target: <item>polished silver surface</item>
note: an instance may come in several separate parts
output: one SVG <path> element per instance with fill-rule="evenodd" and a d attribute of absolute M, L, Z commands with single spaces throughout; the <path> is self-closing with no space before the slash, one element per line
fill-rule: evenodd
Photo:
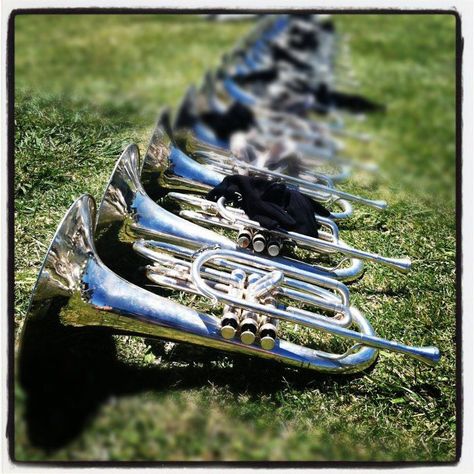
<path fill-rule="evenodd" d="M 253 276 L 256 280 L 248 289 L 256 299 L 271 295 L 277 295 L 292 299 L 332 313 L 337 319 L 318 314 L 310 315 L 315 318 L 330 321 L 334 324 L 346 327 L 350 325 L 352 321 L 349 309 L 349 292 L 346 286 L 339 282 L 325 277 L 313 275 L 303 275 L 291 268 L 280 265 L 276 265 L 264 258 L 232 251 L 227 251 L 226 256 L 232 258 L 221 258 L 214 253 L 213 267 L 200 268 L 200 273 L 208 283 L 217 282 L 232 286 L 231 275 L 236 271 L 244 272 Z M 191 254 L 181 254 L 179 258 L 170 257 L 168 253 L 163 253 L 164 248 L 149 241 L 137 241 L 134 245 L 135 250 L 141 255 L 156 263 L 148 268 L 147 275 L 153 281 L 168 287 L 196 292 L 196 288 L 192 272 L 193 260 L 206 250 Z"/>
<path fill-rule="evenodd" d="M 169 133 L 167 133 L 163 127 L 163 116 L 161 116 L 154 130 L 145 155 L 141 171 L 141 179 L 144 186 L 147 191 L 153 190 L 156 187 L 163 187 L 175 189 L 190 190 L 197 192 L 206 192 L 221 182 L 224 177 L 224 175 L 206 169 L 180 151 L 178 147 L 173 144 Z"/>
<path fill-rule="evenodd" d="M 407 273 L 411 267 L 411 261 L 407 258 L 401 259 L 389 258 L 368 252 L 355 249 L 347 245 L 340 239 L 333 241 L 330 239 L 315 238 L 291 231 L 282 231 L 276 230 L 272 233 L 282 238 L 286 238 L 296 241 L 300 247 L 332 252 L 338 252 L 354 258 L 359 258 L 386 265 L 402 273 Z M 217 208 L 220 215 L 231 222 L 245 225 L 257 230 L 261 230 L 262 226 L 257 222 L 249 219 L 241 213 L 236 213 L 232 212 L 232 208 L 227 208 L 225 198 L 221 197 L 217 202 Z"/>
<path fill-rule="evenodd" d="M 201 345 L 208 347 L 265 358 L 293 366 L 333 373 L 347 373 L 360 371 L 373 364 L 378 351 L 368 347 L 359 348 L 356 352 L 334 360 L 330 354 L 299 346 L 279 339 L 272 350 L 266 350 L 257 345 L 246 345 L 235 339 L 231 340 L 224 339 L 220 333 L 220 322 L 218 318 L 194 310 L 152 293 L 128 282 L 112 272 L 102 263 L 95 251 L 93 239 L 93 230 L 95 219 L 95 208 L 92 196 L 84 195 L 75 202 L 59 226 L 48 251 L 32 295 L 29 309 L 23 326 L 19 354 L 20 360 L 27 351 L 29 357 L 34 357 L 34 351 L 41 351 L 41 340 L 34 340 L 34 326 L 57 324 L 79 327 L 96 326 L 108 327 L 123 332 Z M 353 319 L 363 335 L 373 335 L 373 330 L 369 323 L 358 314 L 354 314 Z M 24 342 L 35 343 L 34 347 L 26 347 Z"/>
<path fill-rule="evenodd" d="M 237 264 L 224 260 L 215 260 L 219 267 L 232 270 L 239 270 L 256 273 L 263 275 L 267 272 L 269 268 L 280 270 L 290 277 L 284 280 L 297 289 L 306 282 L 311 283 L 315 278 L 324 279 L 333 285 L 337 285 L 341 297 L 336 299 L 334 294 L 317 286 L 312 286 L 311 291 L 316 295 L 324 299 L 329 302 L 347 302 L 349 299 L 349 293 L 347 287 L 333 278 L 328 278 L 323 274 L 317 274 L 303 270 L 290 263 L 279 261 L 275 259 L 270 260 L 264 259 L 262 264 L 258 263 L 262 261 L 262 257 L 256 258 L 252 256 L 252 266 L 247 266 L 244 259 Z M 142 239 L 135 242 L 133 246 L 136 251 L 143 256 L 153 261 L 163 258 L 163 255 L 172 255 L 191 262 L 196 257 L 196 251 L 177 245 L 165 242 L 151 241 Z M 250 254 L 238 253 L 245 256 Z"/>
<path fill-rule="evenodd" d="M 100 204 L 97 219 L 97 227 L 99 231 L 115 222 L 123 223 L 126 229 L 120 236 L 129 235 L 131 241 L 144 236 L 177 242 L 197 248 L 206 245 L 219 245 L 225 248 L 235 249 L 237 245 L 225 237 L 181 218 L 166 210 L 154 202 L 147 194 L 142 185 L 138 174 L 139 166 L 139 151 L 137 145 L 130 145 L 124 151 L 117 162 Z"/>
<path fill-rule="evenodd" d="M 351 247 L 339 238 L 339 232 L 329 233 L 320 230 L 318 238 L 307 236 L 296 232 L 279 230 L 271 230 L 271 234 L 281 239 L 295 243 L 299 247 L 323 253 L 339 253 L 351 258 L 352 266 L 348 269 L 333 269 L 339 275 L 337 279 L 343 279 L 341 272 L 356 273 L 359 260 L 366 260 L 385 265 L 402 273 L 407 273 L 411 267 L 411 260 L 407 258 L 389 258 L 371 252 L 359 250 Z M 218 226 L 236 230 L 243 227 L 248 228 L 255 232 L 266 231 L 257 221 L 250 220 L 241 209 L 226 206 L 225 198 L 221 197 L 216 203 L 207 201 L 205 199 L 180 193 L 170 193 L 170 197 L 179 201 L 186 202 L 191 205 L 197 207 L 198 211 L 182 211 L 180 215 L 195 222 L 205 225 Z M 333 230 L 323 218 L 320 223 Z M 209 215 L 211 209 L 215 215 Z"/>
<path fill-rule="evenodd" d="M 421 361 L 428 365 L 434 365 L 439 361 L 440 355 L 439 350 L 435 347 L 413 347 L 394 341 L 388 341 L 376 336 L 363 334 L 318 318 L 313 317 L 312 313 L 304 314 L 293 313 L 289 315 L 282 309 L 264 306 L 254 301 L 248 302 L 241 300 L 210 287 L 202 277 L 200 268 L 213 259 L 241 259 L 241 256 L 236 256 L 232 251 L 216 249 L 204 251 L 197 256 L 192 265 L 192 276 L 193 282 L 199 291 L 204 295 L 247 310 L 270 315 L 273 317 L 323 331 L 343 338 L 350 339 L 371 347 L 383 350 L 388 350 L 404 354 Z"/>
<path fill-rule="evenodd" d="M 179 133 L 176 139 L 180 141 L 180 147 L 171 140 L 170 131 L 165 130 L 162 117 L 160 117 L 153 133 L 143 164 L 141 176 L 142 182 L 147 191 L 152 192 L 155 187 L 163 187 L 173 190 L 181 190 L 196 193 L 206 193 L 222 182 L 225 176 L 233 173 L 226 169 L 215 170 L 213 166 L 209 166 L 200 163 L 184 152 L 179 147 L 185 148 L 189 152 L 189 148 L 194 149 L 198 143 L 200 148 L 204 147 L 187 132 Z M 314 185 L 310 182 L 305 189 L 301 189 L 301 192 L 316 200 L 326 203 L 330 203 L 341 209 L 340 211 L 331 211 L 331 218 L 336 219 L 344 219 L 350 217 L 353 213 L 352 205 L 346 199 L 349 194 L 343 197 L 339 195 L 341 192 L 317 185 L 316 189 L 309 189 Z M 212 147 L 206 146 L 206 153 L 212 152 L 214 156 L 217 152 Z M 186 144 L 186 140 L 192 140 L 193 144 Z M 354 199 L 363 199 L 355 196 Z"/>
<path fill-rule="evenodd" d="M 240 161 L 235 158 L 232 162 L 229 161 L 225 162 L 226 155 L 219 156 L 214 154 L 209 156 L 210 169 L 215 169 L 223 174 L 245 174 L 272 178 L 277 179 L 294 186 L 298 188 L 300 192 L 320 202 L 330 202 L 343 199 L 380 210 L 387 209 L 387 202 L 380 200 L 372 200 L 338 190 L 334 187 L 333 180 L 330 176 L 321 174 L 313 173 L 314 182 L 284 174 L 276 171 L 272 171 Z M 337 213 L 335 218 L 342 218 Z M 186 158 L 182 157 L 183 162 Z"/>
<path fill-rule="evenodd" d="M 72 205 L 59 225 L 49 247 L 33 290 L 19 339 L 18 366 L 21 382 L 28 380 L 22 375 L 33 358 L 41 356 L 47 344 L 64 337 L 59 347 L 64 349 L 68 337 L 84 336 L 93 328 L 103 330 L 110 337 L 111 332 L 163 339 L 271 360 L 285 365 L 336 374 L 360 372 L 373 364 L 380 349 L 403 354 L 429 365 L 435 365 L 441 356 L 437 347 L 415 347 L 378 337 L 368 320 L 350 303 L 349 289 L 340 280 L 356 279 L 363 270 L 362 258 L 381 263 L 403 272 L 408 271 L 410 260 L 388 258 L 351 248 L 341 240 L 335 220 L 347 218 L 353 213 L 352 202 L 384 210 L 386 203 L 360 197 L 336 189 L 333 182 L 344 180 L 354 165 L 338 155 L 343 146 L 333 138 L 326 127 L 280 114 L 278 119 L 265 109 L 292 80 L 305 80 L 305 75 L 280 64 L 281 81 L 260 96 L 257 89 L 241 87 L 228 75 L 227 65 L 221 69 L 223 77 L 221 84 L 235 99 L 249 102 L 254 112 L 260 116 L 260 138 L 265 142 L 280 134 L 304 154 L 308 164 L 305 176 L 291 177 L 280 171 L 267 172 L 259 166 L 235 161 L 235 156 L 202 143 L 189 135 L 175 135 L 160 122 L 155 129 L 141 168 L 138 148 L 134 144 L 127 147 L 117 162 L 96 215 L 95 200 L 86 193 Z M 177 199 L 180 193 L 168 193 L 171 189 L 204 194 L 232 173 L 256 175 L 279 179 L 297 188 L 305 195 L 339 210 L 331 209 L 331 219 L 318 219 L 324 227 L 318 240 L 291 232 L 269 232 L 248 218 L 241 210 L 226 208 L 224 199 L 211 203 L 195 196 L 181 197 L 183 202 L 198 204 L 203 212 L 180 210 L 180 217 L 160 206 L 156 201 L 168 194 Z M 119 243 L 133 255 L 148 258 L 150 265 L 136 267 L 160 288 L 172 289 L 165 298 L 125 279 L 104 263 L 96 249 L 98 243 L 105 246 Z M 321 81 L 333 84 L 334 35 L 321 31 L 321 43 L 316 52 L 293 51 L 294 60 L 307 64 L 306 83 L 316 87 Z M 284 33 L 289 16 L 281 15 L 257 33 L 247 46 L 252 50 L 252 61 L 241 64 L 247 72 L 271 64 L 271 48 L 286 46 Z M 286 340 L 288 326 L 301 326 L 351 342 L 351 346 L 339 354 L 297 345 Z M 285 240 L 327 254 L 341 253 L 349 257 L 350 267 L 328 268 L 277 256 Z M 221 318 L 180 304 L 173 298 L 183 299 L 176 292 L 191 293 L 222 310 Z M 216 225 L 237 232 L 258 250 L 274 254 L 274 258 L 260 256 L 240 248 L 230 239 L 207 228 Z M 318 158 L 337 167 L 341 173 L 329 176 L 317 171 Z M 61 351 L 55 350 L 43 366 L 55 374 L 54 363 L 62 364 Z M 190 154 L 177 140 L 191 146 Z M 213 97 L 215 107 L 225 107 Z M 250 227 L 251 232 L 245 237 L 242 230 Z M 113 258 L 122 259 L 123 255 L 117 252 Z M 51 338 L 43 337 L 50 330 Z M 45 392 L 52 389 L 45 383 Z M 40 372 L 36 377 L 42 383 Z"/>
<path fill-rule="evenodd" d="M 166 210 L 153 201 L 147 194 L 142 185 L 138 174 L 139 168 L 139 151 L 136 145 L 130 145 L 124 151 L 117 162 L 105 191 L 99 207 L 97 218 L 97 227 L 102 239 L 103 231 L 114 223 L 120 226 L 113 238 L 131 242 L 142 237 L 179 244 L 196 250 L 204 246 L 215 245 L 225 248 L 247 252 L 238 248 L 236 243 L 226 237 L 180 217 Z M 313 273 L 346 280 L 358 278 L 364 269 L 357 259 L 352 262 L 352 266 L 334 269 L 316 265 L 310 265 L 296 260 L 280 256 L 270 257 L 272 261 L 290 266 L 307 273 Z"/>
<path fill-rule="evenodd" d="M 326 278 L 313 277 L 311 284 L 294 279 L 295 273 L 290 270 L 287 275 L 284 268 L 269 266 L 268 261 L 257 256 L 244 255 L 233 251 L 221 249 L 211 249 L 185 255 L 189 260 L 163 262 L 161 255 L 154 252 L 153 247 L 160 248 L 152 242 L 139 241 L 135 243 L 135 249 L 144 256 L 160 264 L 156 268 L 150 267 L 149 274 L 151 280 L 164 286 L 191 292 L 208 298 L 215 303 L 219 302 L 243 310 L 245 318 L 241 324 L 244 329 L 241 335 L 241 341 L 245 344 L 253 344 L 257 330 L 257 315 L 262 315 L 319 330 L 375 348 L 402 353 L 430 365 L 436 364 L 440 358 L 439 350 L 434 347 L 413 347 L 394 341 L 388 341 L 372 335 L 363 335 L 356 331 L 347 328 L 352 324 L 354 308 L 349 307 L 349 294 L 344 285 Z M 229 274 L 225 277 L 225 271 L 216 272 L 206 266 L 213 262 L 215 267 L 230 271 L 240 270 L 248 273 L 254 278 L 246 291 L 247 297 L 238 296 L 227 290 L 232 285 Z M 332 312 L 341 317 L 337 319 L 319 313 L 280 304 L 268 306 L 262 303 L 261 298 L 278 295 L 283 296 Z M 173 283 L 168 283 L 156 275 L 173 277 Z M 224 290 L 213 281 L 224 282 Z M 327 289 L 334 290 L 334 294 L 327 293 Z M 185 269 L 176 274 L 176 268 Z M 162 263 L 168 264 L 171 272 Z"/>

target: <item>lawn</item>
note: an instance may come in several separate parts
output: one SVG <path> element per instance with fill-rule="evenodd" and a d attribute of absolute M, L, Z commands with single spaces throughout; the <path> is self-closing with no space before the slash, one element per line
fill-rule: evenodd
<path fill-rule="evenodd" d="M 22 460 L 122 461 L 263 460 L 314 461 L 452 461 L 455 457 L 456 411 L 456 284 L 455 147 L 455 17 L 444 15 L 391 15 L 336 15 L 337 30 L 350 36 L 351 60 L 361 84 L 354 91 L 387 105 L 387 112 L 370 115 L 363 121 L 347 116 L 347 127 L 374 135 L 370 144 L 346 141 L 347 153 L 377 162 L 383 171 L 376 180 L 357 174 L 343 189 L 390 202 L 390 207 L 384 214 L 358 207 L 355 217 L 341 228 L 343 238 L 355 246 L 388 255 L 410 255 L 414 268 L 407 277 L 369 263 L 364 277 L 350 286 L 352 302 L 364 312 L 380 336 L 416 345 L 438 345 L 443 355 L 437 368 L 428 368 L 394 353 L 382 353 L 374 367 L 359 375 L 339 377 L 280 369 L 258 361 L 225 357 L 209 351 L 161 344 L 130 336 L 86 335 L 80 345 L 86 367 L 80 393 L 61 392 L 61 380 L 56 381 L 58 390 L 36 407 L 27 404 L 22 388 L 15 388 L 15 459 Z M 20 15 L 15 18 L 15 327 L 16 335 L 26 314 L 29 295 L 57 223 L 75 198 L 87 191 L 99 200 L 115 161 L 125 144 L 136 142 L 144 152 L 160 107 L 177 105 L 190 83 L 199 83 L 205 71 L 217 65 L 220 56 L 251 28 L 252 22 L 217 24 L 189 15 Z M 193 297 L 186 304 L 199 304 Z"/>

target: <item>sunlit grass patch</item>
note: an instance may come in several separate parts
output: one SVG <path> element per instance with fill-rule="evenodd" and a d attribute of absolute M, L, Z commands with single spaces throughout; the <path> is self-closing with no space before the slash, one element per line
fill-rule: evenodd
<path fill-rule="evenodd" d="M 23 460 L 267 460 L 450 461 L 455 454 L 455 271 L 454 116 L 454 17 L 429 15 L 335 16 L 338 30 L 351 35 L 352 62 L 361 84 L 354 90 L 388 106 L 386 113 L 369 115 L 362 121 L 347 116 L 347 127 L 374 136 L 368 144 L 346 139 L 345 154 L 377 163 L 382 173 L 374 176 L 357 173 L 342 189 L 376 199 L 386 199 L 391 207 L 384 213 L 357 206 L 354 218 L 341 225 L 341 237 L 352 246 L 395 257 L 407 255 L 414 261 L 411 273 L 405 276 L 370 262 L 362 279 L 350 285 L 351 300 L 368 318 L 380 336 L 416 345 L 438 345 L 443 356 L 437 368 L 426 368 L 397 354 L 383 353 L 374 367 L 362 374 L 338 377 L 289 369 L 263 361 L 128 336 L 114 336 L 107 347 L 100 338 L 84 342 L 84 356 L 104 354 L 105 362 L 95 359 L 90 370 L 101 367 L 100 378 L 89 393 L 93 400 L 81 428 L 72 439 L 47 450 L 50 434 L 45 432 L 34 444 L 29 437 L 24 393 L 16 390 L 16 458 Z M 250 29 L 250 23 L 212 24 L 199 17 L 150 15 L 39 16 L 17 16 L 15 42 L 15 316 L 19 326 L 26 312 L 28 298 L 55 227 L 73 200 L 86 191 L 99 200 L 120 151 L 134 140 L 144 152 L 161 106 L 178 104 L 189 83 L 199 83 L 205 70 L 218 64 L 219 57 Z M 323 343 L 337 350 L 343 349 L 330 338 L 289 326 L 285 329 L 288 339 L 307 344 Z M 159 289 L 159 293 L 202 311 L 206 310 L 204 299 Z M 54 396 L 74 396 L 55 392 L 50 406 L 41 407 L 43 412 L 55 414 L 58 426 L 66 414 L 54 410 Z"/>

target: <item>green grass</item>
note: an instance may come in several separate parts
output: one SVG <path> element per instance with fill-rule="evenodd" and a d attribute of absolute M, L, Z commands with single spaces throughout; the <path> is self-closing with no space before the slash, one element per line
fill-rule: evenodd
<path fill-rule="evenodd" d="M 336 17 L 338 30 L 351 35 L 351 58 L 360 82 L 357 92 L 389 106 L 386 114 L 369 115 L 363 123 L 348 117 L 348 127 L 372 134 L 376 139 L 369 144 L 347 143 L 347 154 L 372 159 L 382 167 L 382 176 L 374 180 L 358 174 L 344 189 L 390 202 L 390 208 L 384 214 L 359 207 L 353 220 L 343 226 L 342 237 L 355 246 L 388 255 L 411 255 L 414 271 L 406 276 L 369 264 L 364 278 L 351 285 L 351 301 L 365 313 L 380 336 L 418 345 L 438 345 L 443 357 L 437 368 L 427 368 L 390 352 L 381 354 L 374 368 L 360 375 L 333 377 L 315 373 L 287 371 L 257 361 L 223 356 L 210 351 L 166 346 L 139 338 L 116 336 L 106 344 L 100 336 L 84 340 L 85 359 L 100 376 L 92 387 L 96 396 L 74 437 L 49 445 L 38 434 L 32 441 L 26 415 L 25 393 L 17 387 L 15 402 L 15 455 L 18 460 L 259 460 L 451 461 L 455 455 L 455 96 L 455 22 L 453 16 L 361 15 Z M 145 15 L 59 16 L 20 16 L 16 18 L 15 59 L 15 322 L 18 329 L 26 313 L 29 294 L 56 225 L 73 200 L 85 191 L 99 198 L 121 148 L 135 140 L 144 151 L 160 106 L 177 104 L 190 83 L 198 83 L 206 69 L 216 65 L 221 54 L 250 29 L 250 23 L 211 24 L 198 17 Z M 192 298 L 183 298 L 187 304 L 203 304 Z M 57 399 L 72 395 L 59 393 Z"/>

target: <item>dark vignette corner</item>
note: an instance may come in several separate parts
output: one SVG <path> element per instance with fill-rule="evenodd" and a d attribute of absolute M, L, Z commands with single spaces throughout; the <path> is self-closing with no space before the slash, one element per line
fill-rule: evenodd
<path fill-rule="evenodd" d="M 8 410 L 6 432 L 10 460 L 17 464 L 71 467 L 71 465 L 85 467 L 163 467 L 168 466 L 177 467 L 202 466 L 283 468 L 288 467 L 349 467 L 394 468 L 400 466 L 406 467 L 423 465 L 428 466 L 444 464 L 450 465 L 458 463 L 462 453 L 463 421 L 462 334 L 462 141 L 462 56 L 464 48 L 464 39 L 462 35 L 462 20 L 459 12 L 454 9 L 433 9 L 411 10 L 391 8 L 357 9 L 303 9 L 293 8 L 260 10 L 223 8 L 217 9 L 135 8 L 101 8 L 97 7 L 69 8 L 49 8 L 18 9 L 12 11 L 8 19 L 7 42 L 7 65 L 6 69 L 7 89 L 7 179 L 8 195 L 7 199 L 8 219 L 7 269 L 8 281 L 7 295 L 8 337 L 8 363 L 7 368 Z M 74 463 L 68 462 L 20 462 L 15 459 L 14 400 L 14 275 L 14 137 L 15 130 L 14 103 L 14 65 L 15 19 L 17 15 L 36 14 L 162 14 L 253 13 L 285 13 L 295 11 L 308 13 L 363 14 L 400 14 L 453 15 L 456 22 L 456 376 L 456 456 L 453 462 L 394 462 L 389 464 L 381 462 L 266 462 L 161 462 L 103 462 L 83 461 Z"/>

